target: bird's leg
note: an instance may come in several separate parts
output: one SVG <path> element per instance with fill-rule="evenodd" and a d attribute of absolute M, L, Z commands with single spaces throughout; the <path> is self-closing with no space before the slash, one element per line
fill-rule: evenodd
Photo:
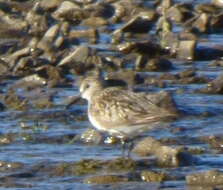
<path fill-rule="evenodd" d="M 131 141 L 126 142 L 128 143 L 128 147 L 126 148 L 128 148 L 127 153 L 127 157 L 130 158 L 131 156 L 131 152 L 133 148 L 134 144 L 134 143 L 135 142 Z"/>
<path fill-rule="evenodd" d="M 126 144 L 127 143 L 125 139 L 123 138 L 121 138 L 122 152 L 122 157 L 125 158 L 125 154 Z"/>
<path fill-rule="evenodd" d="M 134 144 L 133 141 L 126 139 L 122 138 L 121 140 L 122 148 L 122 157 L 124 158 L 127 157 L 125 158 L 130 158 L 130 154 Z M 125 155 L 125 154 L 127 150 L 127 155 Z"/>

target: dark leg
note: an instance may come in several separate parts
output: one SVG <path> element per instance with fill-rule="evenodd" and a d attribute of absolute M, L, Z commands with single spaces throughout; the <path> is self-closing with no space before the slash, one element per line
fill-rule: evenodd
<path fill-rule="evenodd" d="M 125 158 L 125 157 L 130 158 L 130 154 L 132 149 L 133 149 L 133 146 L 134 144 L 132 140 L 125 139 L 121 139 L 122 149 L 122 157 Z M 126 154 L 127 151 L 127 156 Z"/>
<path fill-rule="evenodd" d="M 133 148 L 134 144 L 134 143 L 135 142 L 131 141 L 126 142 L 128 143 L 128 147 L 126 148 L 128 148 L 127 153 L 127 157 L 130 158 L 131 156 L 131 152 Z"/>
<path fill-rule="evenodd" d="M 127 143 L 125 139 L 121 139 L 122 151 L 122 157 L 125 158 L 125 151 Z"/>

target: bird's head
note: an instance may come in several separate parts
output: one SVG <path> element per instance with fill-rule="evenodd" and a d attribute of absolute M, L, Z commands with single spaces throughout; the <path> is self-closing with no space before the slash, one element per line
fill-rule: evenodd
<path fill-rule="evenodd" d="M 99 77 L 95 76 L 90 76 L 88 77 L 87 77 L 81 81 L 80 88 L 80 93 L 81 97 L 88 100 L 88 101 L 91 100 L 91 99 L 95 92 L 102 90 L 103 86 L 103 79 L 102 81 Z"/>

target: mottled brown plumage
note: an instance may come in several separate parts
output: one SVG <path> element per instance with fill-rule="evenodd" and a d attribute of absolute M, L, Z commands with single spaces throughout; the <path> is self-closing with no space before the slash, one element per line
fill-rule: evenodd
<path fill-rule="evenodd" d="M 105 88 L 103 81 L 96 77 L 88 77 L 81 82 L 80 90 L 82 97 L 88 100 L 88 115 L 89 119 L 95 128 L 106 132 L 122 139 L 128 139 L 133 137 L 144 131 L 152 128 L 158 123 L 164 119 L 170 117 L 174 117 L 177 115 L 165 108 L 158 106 L 150 96 L 144 93 L 137 93 L 117 87 L 111 87 Z"/>

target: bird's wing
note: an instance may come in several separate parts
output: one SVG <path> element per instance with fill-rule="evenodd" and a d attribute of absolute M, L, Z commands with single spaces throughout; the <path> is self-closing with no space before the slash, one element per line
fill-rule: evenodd
<path fill-rule="evenodd" d="M 103 90 L 100 94 L 96 96 L 91 104 L 90 108 L 92 112 L 96 114 L 102 124 L 112 125 L 113 127 L 123 125 L 138 125 L 156 121 L 171 114 L 167 111 L 151 102 L 145 94 L 141 93 L 135 93 L 130 91 L 122 90 L 115 88 L 108 88 Z"/>

